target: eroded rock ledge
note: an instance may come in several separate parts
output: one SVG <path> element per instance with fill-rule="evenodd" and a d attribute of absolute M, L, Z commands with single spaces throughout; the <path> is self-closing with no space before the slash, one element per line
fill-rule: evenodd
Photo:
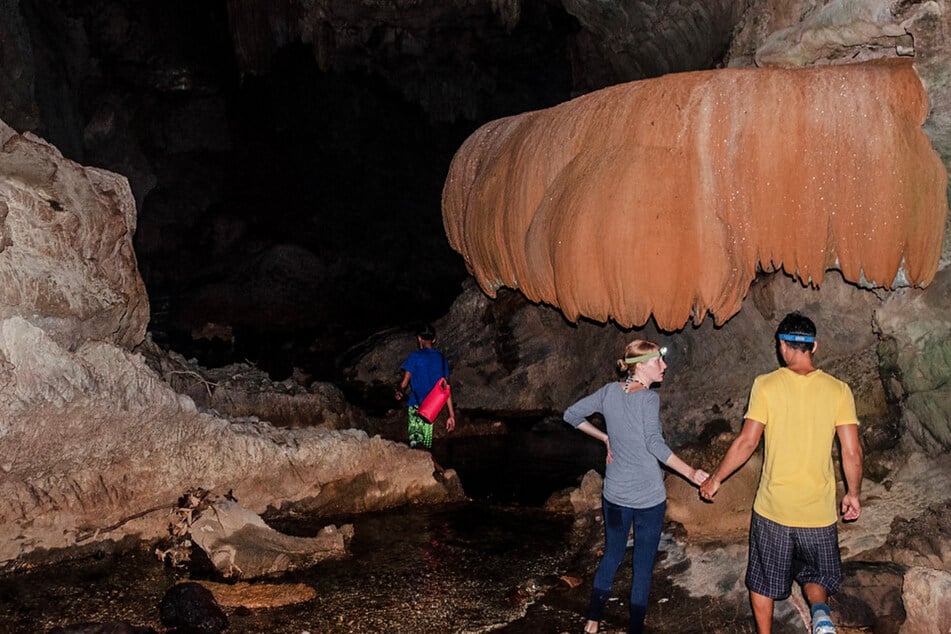
<path fill-rule="evenodd" d="M 312 511 L 357 512 L 386 508 L 414 501 L 439 502 L 449 498 L 447 490 L 433 478 L 431 456 L 356 430 L 281 429 L 264 422 L 235 423 L 198 412 L 191 400 L 172 391 L 137 355 L 102 342 L 86 342 L 74 354 L 56 345 L 42 330 L 17 317 L 0 322 L 0 398 L 4 404 L 0 427 L 5 459 L 0 477 L 0 562 L 17 558 L 38 548 L 63 548 L 98 539 L 116 539 L 129 534 L 148 539 L 165 533 L 169 513 L 182 491 L 194 485 L 223 493 L 229 490 L 254 512 L 293 503 L 305 504 Z M 124 523 L 124 519 L 152 509 L 148 513 Z"/>

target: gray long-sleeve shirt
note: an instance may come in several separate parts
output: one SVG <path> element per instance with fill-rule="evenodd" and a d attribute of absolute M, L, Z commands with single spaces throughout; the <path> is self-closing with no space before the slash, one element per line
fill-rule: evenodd
<path fill-rule="evenodd" d="M 667 500 L 660 463 L 665 463 L 673 453 L 664 440 L 659 416 L 659 396 L 649 389 L 626 394 L 620 382 L 612 382 L 578 401 L 566 409 L 563 416 L 568 423 L 577 428 L 591 414 L 599 412 L 604 416 L 613 459 L 606 467 L 603 495 L 609 502 L 631 508 L 648 508 Z"/>

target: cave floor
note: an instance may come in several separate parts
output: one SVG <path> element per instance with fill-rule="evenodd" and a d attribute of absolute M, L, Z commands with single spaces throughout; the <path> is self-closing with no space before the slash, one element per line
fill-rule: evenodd
<path fill-rule="evenodd" d="M 230 632 L 283 632 L 294 634 L 325 632 L 454 632 L 580 632 L 598 550 L 578 544 L 597 544 L 600 529 L 594 521 L 580 527 L 569 518 L 536 509 L 494 506 L 471 502 L 445 507 L 400 509 L 353 518 L 356 530 L 350 557 L 283 574 L 267 583 L 305 583 L 317 590 L 317 598 L 304 603 L 269 609 L 226 608 Z M 78 628 L 79 624 L 115 621 L 165 632 L 157 607 L 166 591 L 176 583 L 201 576 L 165 566 L 146 548 L 129 552 L 101 552 L 50 566 L 0 576 L 0 632 L 47 632 L 56 627 L 72 627 L 65 632 L 111 632 Z M 691 597 L 671 581 L 686 565 L 679 559 L 666 566 L 662 545 L 648 617 L 648 631 L 658 634 L 676 633 L 754 632 L 747 604 L 735 598 Z M 629 582 L 629 560 L 622 563 L 602 624 L 601 632 L 626 632 L 626 598 Z M 308 534 L 317 526 L 305 517 L 276 522 L 275 528 L 288 533 Z M 790 611 L 778 610 L 777 634 L 805 631 Z"/>

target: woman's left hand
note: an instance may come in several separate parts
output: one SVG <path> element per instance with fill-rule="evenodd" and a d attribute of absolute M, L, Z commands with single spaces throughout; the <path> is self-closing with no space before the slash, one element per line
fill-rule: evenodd
<path fill-rule="evenodd" d="M 702 485 L 709 477 L 708 473 L 700 469 L 695 469 L 692 477 L 691 481 L 698 486 Z"/>
<path fill-rule="evenodd" d="M 609 464 L 613 462 L 613 455 L 611 451 L 610 443 L 609 438 L 606 437 L 604 442 L 606 446 L 607 451 L 606 456 L 606 464 Z"/>

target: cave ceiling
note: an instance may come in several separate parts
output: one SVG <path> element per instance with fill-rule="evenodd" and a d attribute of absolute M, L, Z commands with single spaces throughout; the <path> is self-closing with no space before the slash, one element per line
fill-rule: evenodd
<path fill-rule="evenodd" d="M 714 0 L 707 2 L 673 2 L 662 0 L 605 2 L 586 0 L 436 0 L 381 2 L 338 0 L 315 2 L 300 0 L 256 4 L 232 0 L 228 2 L 228 16 L 237 62 L 245 72 L 262 73 L 270 71 L 279 48 L 298 41 L 309 44 L 321 69 L 341 71 L 359 69 L 377 74 L 435 117 L 480 119 L 504 114 L 512 92 L 533 88 L 535 93 L 526 100 L 541 103 L 552 96 L 563 98 L 565 85 L 551 87 L 562 94 L 546 95 L 527 76 L 569 71 L 569 90 L 576 94 L 630 80 L 716 66 L 727 52 L 736 23 L 748 1 Z"/>

